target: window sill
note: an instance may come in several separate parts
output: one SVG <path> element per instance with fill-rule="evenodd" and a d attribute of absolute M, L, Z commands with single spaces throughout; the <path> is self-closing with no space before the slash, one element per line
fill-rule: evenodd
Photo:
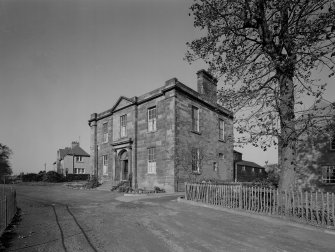
<path fill-rule="evenodd" d="M 219 143 L 220 142 L 226 143 L 226 140 L 222 139 L 218 139 Z"/>
<path fill-rule="evenodd" d="M 158 131 L 156 130 L 152 131 L 147 131 L 148 134 L 152 133 L 156 133 Z"/>
<path fill-rule="evenodd" d="M 147 175 L 157 175 L 157 173 L 147 173 Z"/>
<path fill-rule="evenodd" d="M 192 174 L 199 175 L 202 173 L 197 171 L 192 171 Z"/>
<path fill-rule="evenodd" d="M 325 182 L 321 182 L 324 184 L 322 185 L 329 186 L 335 186 L 335 182 L 327 182 L 329 183 Z"/>
<path fill-rule="evenodd" d="M 197 131 L 191 130 L 192 133 L 199 135 L 201 135 L 201 133 Z"/>

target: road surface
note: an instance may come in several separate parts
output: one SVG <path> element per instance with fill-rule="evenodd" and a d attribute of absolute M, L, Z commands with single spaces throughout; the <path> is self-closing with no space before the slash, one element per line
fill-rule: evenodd
<path fill-rule="evenodd" d="M 25 185 L 16 185 L 18 200 L 18 205 L 21 209 L 21 221 L 15 228 L 15 236 L 7 243 L 8 247 L 5 251 L 76 251 L 80 252 L 93 251 L 153 251 L 157 252 L 174 251 L 294 251 L 335 251 L 335 235 L 313 230 L 308 230 L 288 225 L 284 222 L 280 223 L 263 220 L 191 205 L 185 203 L 177 202 L 176 196 L 132 200 L 133 198 L 120 197 L 121 194 L 95 190 L 76 190 L 68 188 L 63 185 L 37 186 Z"/>

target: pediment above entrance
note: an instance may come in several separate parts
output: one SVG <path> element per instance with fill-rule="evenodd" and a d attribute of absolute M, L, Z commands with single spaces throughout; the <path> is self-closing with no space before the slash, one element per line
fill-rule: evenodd
<path fill-rule="evenodd" d="M 116 111 L 131 105 L 134 104 L 134 101 L 126 97 L 122 96 L 117 100 L 117 101 L 113 107 L 112 108 L 112 112 Z"/>

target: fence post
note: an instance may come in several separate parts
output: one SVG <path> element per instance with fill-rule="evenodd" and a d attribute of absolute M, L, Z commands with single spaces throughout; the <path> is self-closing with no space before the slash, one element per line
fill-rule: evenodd
<path fill-rule="evenodd" d="M 327 191 L 326 195 L 327 207 L 327 225 L 329 225 L 330 221 L 329 205 L 329 194 Z"/>
<path fill-rule="evenodd" d="M 8 224 L 7 221 L 8 223 L 7 216 L 8 210 L 7 209 L 8 205 L 7 207 L 7 197 L 5 194 L 4 198 L 5 206 L 5 228 L 6 228 Z"/>
<path fill-rule="evenodd" d="M 240 185 L 239 190 L 240 188 L 239 193 L 239 208 L 241 211 L 242 207 L 242 185 Z"/>

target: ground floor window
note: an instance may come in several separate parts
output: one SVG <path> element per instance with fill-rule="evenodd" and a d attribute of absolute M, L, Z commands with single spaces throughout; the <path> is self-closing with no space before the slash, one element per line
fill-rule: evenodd
<path fill-rule="evenodd" d="M 322 169 L 322 179 L 323 183 L 335 183 L 335 165 L 333 166 L 323 166 Z"/>
<path fill-rule="evenodd" d="M 192 151 L 191 156 L 192 154 L 192 171 L 196 173 L 200 173 L 200 149 L 198 148 L 193 148 Z"/>
<path fill-rule="evenodd" d="M 85 174 L 85 169 L 83 168 L 74 168 L 74 174 Z"/>
<path fill-rule="evenodd" d="M 156 148 L 152 147 L 153 148 L 148 148 L 148 173 L 151 174 L 156 174 Z"/>
<path fill-rule="evenodd" d="M 108 175 L 108 168 L 107 170 L 108 166 L 108 159 L 107 155 L 103 155 L 103 175 Z"/>

